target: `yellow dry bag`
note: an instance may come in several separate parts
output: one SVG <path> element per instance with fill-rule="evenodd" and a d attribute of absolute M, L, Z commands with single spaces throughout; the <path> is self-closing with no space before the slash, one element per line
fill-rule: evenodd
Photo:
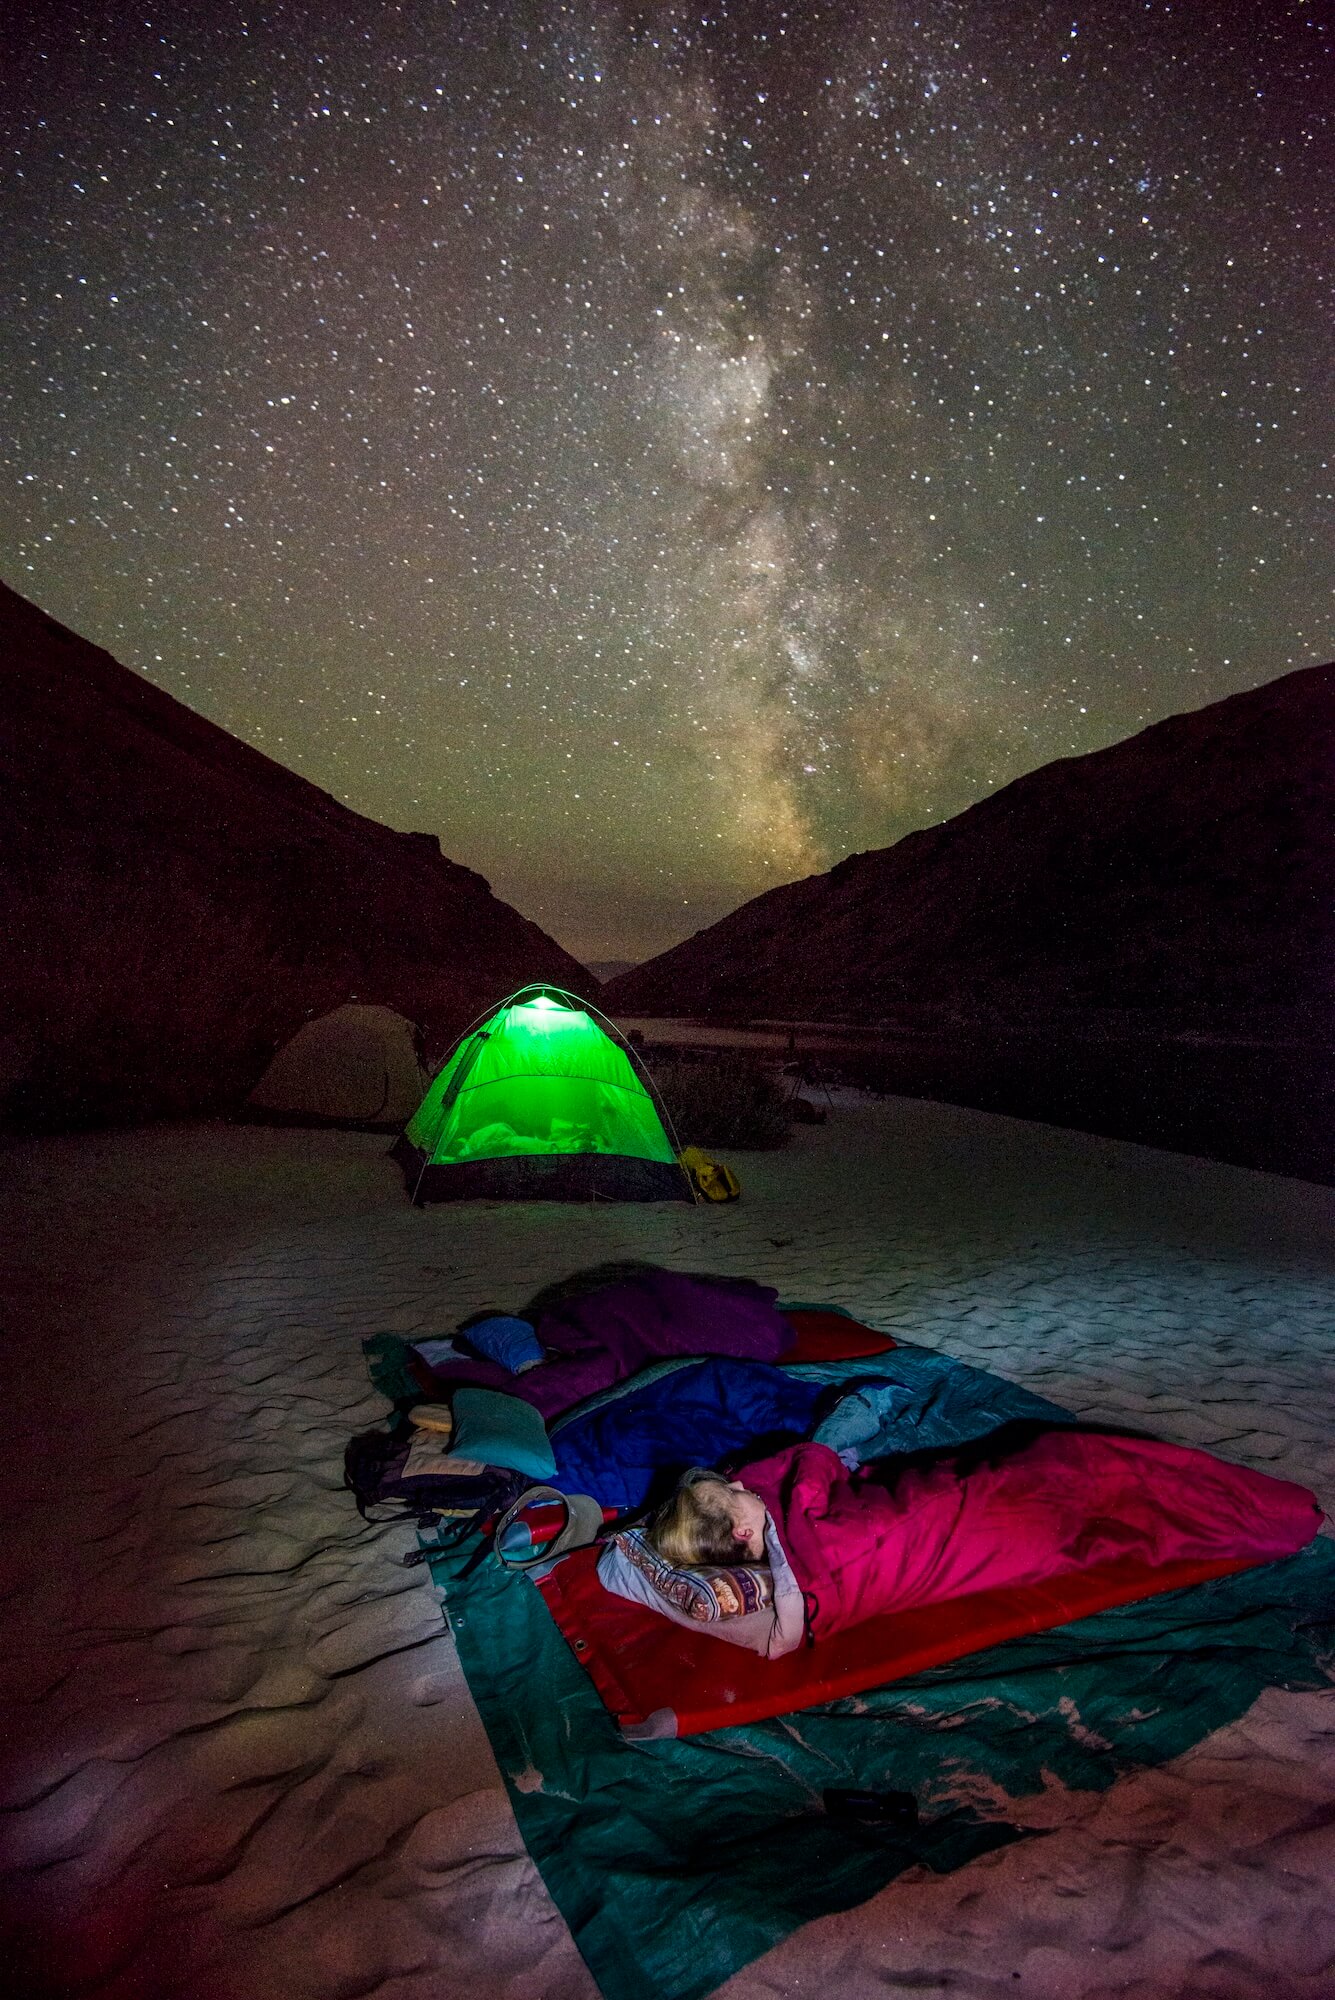
<path fill-rule="evenodd" d="M 701 1199 L 717 1202 L 736 1200 L 740 1194 L 740 1183 L 736 1175 L 728 1166 L 713 1160 L 699 1147 L 686 1147 L 678 1155 L 678 1160 L 687 1172 L 693 1187 Z"/>

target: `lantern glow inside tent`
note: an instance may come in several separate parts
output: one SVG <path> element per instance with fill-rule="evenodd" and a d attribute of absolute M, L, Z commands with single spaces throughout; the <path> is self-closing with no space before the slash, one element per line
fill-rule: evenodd
<path fill-rule="evenodd" d="M 442 1067 L 393 1150 L 415 1201 L 478 1198 L 572 1200 L 693 1200 L 689 1179 L 678 1163 L 654 1100 L 626 1050 L 576 997 L 552 986 L 523 988 L 463 1038 Z"/>

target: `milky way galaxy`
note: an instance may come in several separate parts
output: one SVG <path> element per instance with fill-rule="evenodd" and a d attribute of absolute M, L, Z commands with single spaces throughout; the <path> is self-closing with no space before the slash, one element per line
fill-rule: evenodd
<path fill-rule="evenodd" d="M 376 819 L 429 832 L 582 958 L 645 957 L 769 887 L 953 813 L 1024 771 L 1330 654 L 1329 599 L 1320 539 L 1329 354 L 1318 267 L 1330 244 L 1329 15 L 1317 4 L 1022 0 L 622 6 L 607 0 L 404 0 L 404 5 L 148 0 L 139 6 L 27 5 L 1 111 L 8 162 L 0 364 L 0 565 L 15 587 L 197 709 Z"/>

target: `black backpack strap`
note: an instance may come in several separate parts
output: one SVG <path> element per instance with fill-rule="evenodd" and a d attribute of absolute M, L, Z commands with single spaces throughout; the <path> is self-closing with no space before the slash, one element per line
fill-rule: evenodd
<path fill-rule="evenodd" d="M 401 1559 L 405 1567 L 430 1559 L 434 1555 L 460 1546 L 476 1531 L 480 1531 L 489 1517 L 496 1515 L 498 1508 L 507 1520 L 513 1503 L 529 1489 L 521 1474 L 510 1474 L 498 1486 L 495 1494 L 483 1502 L 468 1518 L 453 1521 L 447 1537 L 438 1531 L 436 1543 L 409 1552 Z M 489 1536 L 481 1534 L 478 1546 L 458 1573 L 458 1580 L 463 1581 L 478 1567 L 494 1543 L 496 1530 Z"/>
<path fill-rule="evenodd" d="M 344 1487 L 352 1492 L 361 1518 L 369 1521 L 368 1505 L 378 1504 L 386 1467 L 402 1447 L 402 1439 L 391 1432 L 373 1430 L 355 1435 L 346 1446 L 344 1456 Z"/>
<path fill-rule="evenodd" d="M 451 1522 L 448 1534 L 442 1531 L 444 1525 L 438 1526 L 436 1542 L 421 1545 L 405 1554 L 401 1559 L 402 1566 L 409 1567 L 430 1561 L 432 1557 L 458 1547 L 484 1520 L 488 1510 L 485 1505 L 465 1519 L 456 1519 Z M 472 1557 L 460 1576 L 467 1576 L 476 1565 L 479 1555 L 485 1553 L 486 1545 L 484 1541 L 478 1553 Z"/>

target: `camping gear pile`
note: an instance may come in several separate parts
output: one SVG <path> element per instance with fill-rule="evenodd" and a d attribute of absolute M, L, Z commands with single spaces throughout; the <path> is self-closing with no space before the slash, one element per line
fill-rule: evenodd
<path fill-rule="evenodd" d="M 946 1870 L 1024 1837 L 1023 1800 L 1052 1782 L 1106 1787 L 1122 1772 L 1175 1755 L 1248 1707 L 1263 1686 L 1325 1687 L 1335 1642 L 1335 1548 L 1320 1539 L 1280 1563 L 1251 1554 L 1150 1563 L 1092 1541 L 1088 1565 L 1024 1588 L 982 1590 L 879 1614 L 772 1661 L 610 1594 L 597 1579 L 600 1550 L 665 1496 L 686 1464 L 736 1465 L 805 1440 L 847 1462 L 979 1445 L 1020 1424 L 1080 1441 L 1072 1414 L 1008 1381 L 861 1326 L 837 1309 L 784 1306 L 765 1287 L 638 1266 L 523 1314 L 488 1314 L 437 1340 L 379 1336 L 365 1345 L 372 1378 L 396 1407 L 369 1471 L 364 1440 L 349 1446 L 348 1479 L 368 1506 L 394 1499 L 419 1522 L 419 1545 L 405 1560 L 429 1563 L 527 1845 L 607 1999 L 696 2000 L 805 1919 L 851 1906 L 915 1863 Z M 753 1613 L 763 1578 L 736 1609 Z"/>
<path fill-rule="evenodd" d="M 774 1292 L 745 1280 L 705 1279 L 649 1267 L 552 1304 L 534 1324 L 515 1316 L 486 1314 L 464 1324 L 456 1336 L 408 1344 L 384 1335 L 371 1344 L 374 1377 L 396 1403 L 396 1424 L 351 1441 L 345 1463 L 346 1479 L 363 1509 L 396 1505 L 403 1511 L 481 1520 L 510 1506 L 527 1483 L 550 1480 L 563 1491 L 609 1495 L 610 1509 L 644 1500 L 660 1467 L 670 1471 L 693 1446 L 716 1457 L 723 1437 L 741 1443 L 775 1429 L 774 1383 L 788 1385 L 772 1363 L 795 1346 L 793 1327 L 776 1308 Z M 809 1414 L 809 1400 L 789 1388 L 785 1418 Z M 764 1385 L 749 1391 L 748 1365 Z M 563 1437 L 560 1418 L 574 1418 Z"/>

